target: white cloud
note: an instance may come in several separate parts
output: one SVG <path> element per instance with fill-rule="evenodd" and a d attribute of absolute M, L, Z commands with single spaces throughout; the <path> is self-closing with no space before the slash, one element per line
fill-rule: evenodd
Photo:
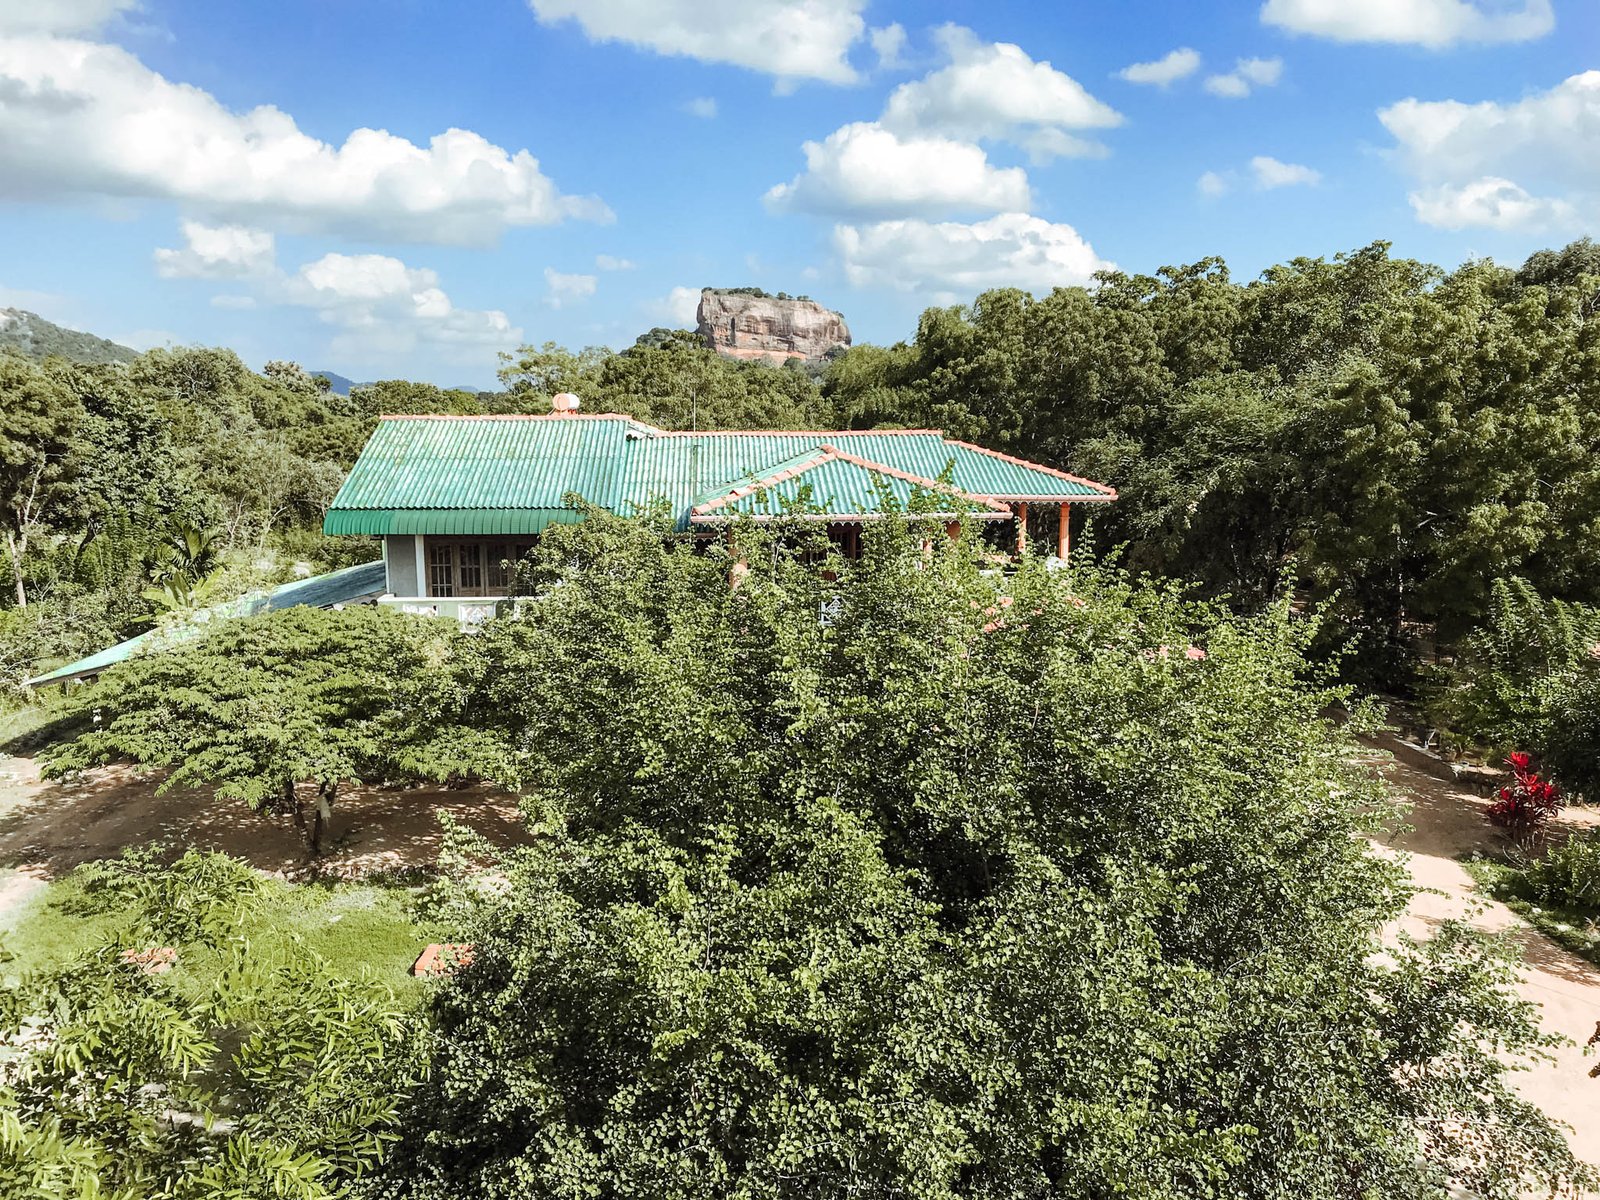
<path fill-rule="evenodd" d="M 1397 141 L 1397 159 L 1420 185 L 1411 202 L 1420 220 L 1450 228 L 1479 225 L 1497 228 L 1532 228 L 1600 220 L 1600 70 L 1590 70 L 1513 103 L 1404 100 L 1379 112 L 1379 119 Z"/>
<path fill-rule="evenodd" d="M 329 346 L 333 353 L 369 361 L 387 355 L 403 355 L 423 344 L 472 362 L 495 350 L 511 348 L 521 340 L 522 330 L 512 325 L 504 312 L 457 309 L 439 286 L 437 274 L 430 269 L 410 267 L 399 259 L 379 254 L 347 255 L 331 252 L 281 281 L 276 297 L 283 302 L 308 308 L 339 331 Z"/>
<path fill-rule="evenodd" d="M 684 111 L 691 115 L 701 119 L 714 119 L 718 114 L 718 103 L 714 97 L 696 97 L 686 102 L 683 106 Z"/>
<path fill-rule="evenodd" d="M 880 70 L 893 69 L 902 65 L 902 56 L 907 40 L 906 30 L 899 23 L 893 23 L 887 26 L 872 29 L 869 35 L 869 41 L 878 60 L 877 65 Z"/>
<path fill-rule="evenodd" d="M 1201 195 L 1213 199 L 1223 196 L 1230 190 L 1232 185 L 1229 175 L 1209 170 L 1201 175 L 1197 181 L 1196 187 Z"/>
<path fill-rule="evenodd" d="M 1578 218 L 1574 207 L 1566 200 L 1535 197 L 1509 179 L 1485 177 L 1461 186 L 1444 185 L 1411 193 L 1409 200 L 1419 220 L 1428 225 L 1454 230 L 1476 226 L 1503 230 L 1535 230 L 1573 226 Z"/>
<path fill-rule="evenodd" d="M 951 63 L 917 81 L 901 85 L 889 96 L 880 124 L 903 135 L 928 134 L 971 141 L 1002 140 L 1024 146 L 1041 159 L 1057 155 L 1104 152 L 1102 147 L 1065 131 L 1116 127 L 1124 119 L 1067 75 L 1045 62 L 1036 62 L 1015 44 L 981 42 L 969 29 L 947 24 L 935 36 Z"/>
<path fill-rule="evenodd" d="M 157 274 L 165 278 L 237 279 L 271 274 L 275 268 L 275 247 L 273 235 L 267 231 L 236 225 L 211 226 L 195 221 L 184 221 L 182 227 L 186 244 L 182 249 L 161 248 L 154 252 Z"/>
<path fill-rule="evenodd" d="M 1219 97 L 1235 99 L 1248 97 L 1255 88 L 1275 86 L 1281 78 L 1283 66 L 1281 58 L 1250 58 L 1237 60 L 1233 72 L 1209 76 L 1204 83 L 1206 90 Z"/>
<path fill-rule="evenodd" d="M 558 308 L 587 299 L 595 294 L 597 287 L 597 277 L 592 274 L 565 274 L 546 266 L 544 275 L 549 291 L 546 301 L 551 307 Z"/>
<path fill-rule="evenodd" d="M 664 54 L 734 65 L 768 73 L 782 80 L 814 79 L 834 83 L 850 83 L 858 76 L 847 60 L 848 51 L 863 35 L 867 26 L 861 15 L 867 0 L 529 0 L 533 12 L 545 24 L 574 19 L 592 41 L 618 41 Z"/>
<path fill-rule="evenodd" d="M 610 212 L 598 198 L 563 195 L 527 150 L 510 153 L 470 131 L 450 128 L 423 147 L 382 130 L 357 129 L 338 147 L 303 133 L 290 115 L 268 105 L 235 114 L 199 88 L 169 82 L 119 47 L 45 36 L 0 37 L 0 194 L 34 199 L 78 195 L 173 199 L 215 224 L 236 223 L 419 241 L 489 244 L 509 226 L 553 224 L 568 218 L 610 220 Z"/>
<path fill-rule="evenodd" d="M 692 328 L 696 327 L 698 307 L 702 291 L 699 287 L 676 286 L 666 295 L 650 302 L 646 307 L 651 319 L 665 322 L 675 327 Z"/>
<path fill-rule="evenodd" d="M 839 225 L 834 232 L 834 244 L 850 284 L 910 290 L 951 289 L 968 295 L 991 287 L 1011 286 L 1040 291 L 1054 287 L 1088 284 L 1096 271 L 1110 267 L 1070 225 L 1054 224 L 1018 211 L 971 224 L 914 220 L 892 220 L 866 226 Z"/>
<path fill-rule="evenodd" d="M 1310 186 L 1320 182 L 1321 174 L 1317 170 L 1300 164 L 1286 163 L 1269 156 L 1256 156 L 1251 159 L 1251 169 L 1258 187 L 1267 190 L 1290 186 Z"/>
<path fill-rule="evenodd" d="M 0 0 L 0 31 L 18 34 L 40 33 L 59 34 L 78 34 L 90 32 L 101 27 L 115 17 L 138 8 L 138 0 Z"/>
<path fill-rule="evenodd" d="M 1482 4 L 1461 0 L 1267 0 L 1261 11 L 1261 20 L 1292 32 L 1309 34 L 1346 42 L 1381 42 L 1411 44 L 1438 49 L 1464 42 L 1489 43 L 1526 41 L 1546 35 L 1555 25 L 1550 0 L 1526 0 L 1518 6 L 1499 0 Z"/>
<path fill-rule="evenodd" d="M 1201 64 L 1201 55 L 1191 48 L 1179 48 L 1154 61 L 1131 64 L 1117 73 L 1118 77 L 1131 83 L 1164 87 L 1193 74 Z"/>
<path fill-rule="evenodd" d="M 874 122 L 856 122 L 833 132 L 825 141 L 804 143 L 807 170 L 789 183 L 776 185 L 765 196 L 772 209 L 867 215 L 1020 209 L 1029 206 L 1030 192 L 1025 172 L 1019 168 L 996 168 L 978 145 L 936 136 L 900 136 Z"/>
<path fill-rule="evenodd" d="M 625 271 L 635 269 L 637 264 L 631 260 L 600 253 L 595 260 L 596 268 L 603 271 Z"/>

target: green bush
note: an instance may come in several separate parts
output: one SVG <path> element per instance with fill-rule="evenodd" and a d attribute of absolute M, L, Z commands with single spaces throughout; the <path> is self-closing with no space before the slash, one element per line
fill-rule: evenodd
<path fill-rule="evenodd" d="M 1550 749 L 1553 720 L 1558 701 L 1569 703 L 1572 679 L 1595 662 L 1594 647 L 1600 643 L 1600 609 L 1543 597 L 1525 579 L 1513 577 L 1493 581 L 1486 619 L 1465 641 L 1456 664 L 1436 672 L 1426 706 L 1432 718 L 1467 742 L 1486 748 L 1494 757 L 1522 749 L 1543 757 Z M 1584 791 L 1571 777 L 1562 779 L 1570 787 Z"/>
<path fill-rule="evenodd" d="M 410 1009 L 385 983 L 326 961 L 282 928 L 281 902 L 288 889 L 223 856 L 191 851 L 172 863 L 146 852 L 83 871 L 75 880 L 76 917 L 92 929 L 90 945 L 0 987 L 0 1045 L 6 1046 L 4 1087 L 0 1087 L 0 1199 L 75 1200 L 80 1197 L 296 1197 L 300 1200 L 334 1200 L 375 1167 L 395 1137 L 395 1121 L 414 1076 L 416 1023 Z M 175 950 L 174 964 L 165 972 L 148 972 L 127 958 L 154 948 Z"/>
<path fill-rule="evenodd" d="M 1600 664 L 1591 661 L 1558 681 L 1550 690 L 1543 749 L 1545 762 L 1551 774 L 1569 790 L 1590 801 L 1600 800 Z"/>
<path fill-rule="evenodd" d="M 1541 856 L 1524 868 L 1523 875 L 1529 887 L 1538 898 L 1549 903 L 1581 907 L 1600 908 L 1600 834 L 1592 831 L 1586 834 L 1572 836 L 1552 846 Z"/>

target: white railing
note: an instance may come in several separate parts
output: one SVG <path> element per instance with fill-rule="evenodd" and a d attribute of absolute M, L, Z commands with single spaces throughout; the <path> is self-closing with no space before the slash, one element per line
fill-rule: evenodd
<path fill-rule="evenodd" d="M 496 617 L 509 602 L 504 597 L 406 597 L 386 595 L 377 600 L 380 605 L 396 608 L 403 612 L 418 615 L 453 618 L 463 625 L 476 625 Z"/>

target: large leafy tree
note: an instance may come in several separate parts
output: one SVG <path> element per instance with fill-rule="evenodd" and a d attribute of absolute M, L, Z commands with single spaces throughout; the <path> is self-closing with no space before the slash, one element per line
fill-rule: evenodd
<path fill-rule="evenodd" d="M 458 732 L 443 709 L 450 691 L 436 682 L 449 674 L 454 627 L 368 606 L 333 611 L 296 607 L 248 619 L 222 620 L 208 630 L 179 627 L 165 634 L 168 646 L 114 667 L 98 683 L 75 694 L 67 715 L 86 726 L 76 738 L 51 748 L 47 768 L 57 775 L 120 759 L 168 771 L 160 787 L 208 786 L 217 800 L 242 801 L 257 811 L 288 816 L 304 831 L 311 853 L 319 853 L 337 795 L 346 783 L 365 780 L 445 779 L 478 769 L 472 735 Z"/>
<path fill-rule="evenodd" d="M 1381 952 L 1380 932 L 1407 900 L 1402 869 L 1367 849 L 1381 786 L 1357 766 L 1301 656 L 1307 634 L 1281 612 L 1245 621 L 1095 572 L 987 576 L 971 547 L 896 521 L 876 526 L 864 561 L 817 566 L 749 528 L 729 535 L 751 570 L 730 587 L 725 556 L 664 547 L 655 531 L 597 517 L 548 536 L 528 572 L 541 597 L 483 634 L 471 705 L 528 782 L 536 844 L 501 861 L 491 886 L 462 884 L 452 911 L 475 957 L 437 996 L 432 1077 L 382 1191 L 402 1196 L 872 1197 L 1445 1197 L 1453 1188 L 1503 1198 L 1572 1190 L 1584 1180 L 1558 1131 L 1507 1086 L 1508 1061 L 1546 1044 L 1501 952 L 1458 926 Z"/>
<path fill-rule="evenodd" d="M 25 572 L 30 540 L 73 500 L 70 482 L 76 466 L 71 455 L 72 438 L 83 415 L 81 406 L 57 376 L 13 354 L 0 354 L 0 525 L 12 571 L 16 606 L 25 608 L 28 602 Z"/>

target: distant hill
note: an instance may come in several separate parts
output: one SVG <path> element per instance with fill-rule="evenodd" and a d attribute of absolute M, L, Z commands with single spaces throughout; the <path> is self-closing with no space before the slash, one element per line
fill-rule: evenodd
<path fill-rule="evenodd" d="M 130 362 L 138 356 L 133 349 L 84 332 L 68 329 L 49 321 L 30 311 L 7 307 L 0 309 L 0 350 L 14 350 L 29 358 L 40 359 L 57 356 L 76 363 L 97 364 L 116 362 Z"/>
<path fill-rule="evenodd" d="M 329 384 L 329 391 L 333 394 L 344 396 L 349 395 L 352 389 L 364 385 L 332 371 L 322 370 L 311 370 L 307 372 L 312 378 L 321 377 L 327 380 Z"/>
<path fill-rule="evenodd" d="M 371 386 L 371 381 L 355 381 L 335 372 L 324 370 L 308 370 L 307 374 L 314 378 L 319 377 L 326 379 L 329 384 L 329 391 L 333 394 L 344 396 L 349 395 L 353 389 Z M 459 385 L 454 387 L 442 387 L 443 391 L 462 391 L 481 395 L 482 389 L 472 385 Z"/>

